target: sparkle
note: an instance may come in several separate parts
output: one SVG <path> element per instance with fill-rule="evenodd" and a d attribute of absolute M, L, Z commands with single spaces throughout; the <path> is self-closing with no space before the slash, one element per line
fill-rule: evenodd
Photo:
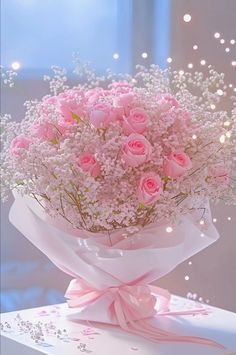
<path fill-rule="evenodd" d="M 197 137 L 194 133 L 192 136 L 192 140 L 193 138 L 194 140 L 198 138 Z"/>
<path fill-rule="evenodd" d="M 226 47 L 228 48 L 225 48 L 225 52 L 228 52 L 226 53 L 230 52 L 230 48 Z"/>
<path fill-rule="evenodd" d="M 206 60 L 202 59 L 200 62 L 200 64 L 204 66 L 205 64 L 206 66 Z"/>
<path fill-rule="evenodd" d="M 193 49 L 196 50 L 198 49 L 198 45 L 193 45 Z"/>
<path fill-rule="evenodd" d="M 232 61 L 231 64 L 232 66 L 236 66 L 236 61 Z"/>
<path fill-rule="evenodd" d="M 144 52 L 141 54 L 142 58 L 146 59 L 148 56 L 149 55 L 145 52 Z"/>
<path fill-rule="evenodd" d="M 188 265 L 192 265 L 192 261 L 190 261 L 189 260 Z"/>
<path fill-rule="evenodd" d="M 220 38 L 220 33 L 216 32 L 214 35 L 214 36 L 216 39 Z"/>
<path fill-rule="evenodd" d="M 224 38 L 223 40 L 222 38 L 220 41 L 221 44 L 224 44 L 225 42 Z"/>
<path fill-rule="evenodd" d="M 217 92 L 218 95 L 221 96 L 224 94 L 223 90 L 222 89 L 218 89 Z"/>
<path fill-rule="evenodd" d="M 210 106 L 213 111 L 216 107 L 214 104 L 211 104 Z"/>
<path fill-rule="evenodd" d="M 229 138 L 231 137 L 231 132 L 227 131 L 229 132 L 226 132 L 226 137 Z"/>
<path fill-rule="evenodd" d="M 184 73 L 183 69 L 182 71 L 181 69 L 179 72 L 180 75 L 183 75 Z"/>
<path fill-rule="evenodd" d="M 236 86 L 234 89 L 234 92 L 236 92 Z"/>
<path fill-rule="evenodd" d="M 15 70 L 19 70 L 21 66 L 19 62 L 13 62 L 11 65 L 12 69 Z"/>
<path fill-rule="evenodd" d="M 191 15 L 189 14 L 185 14 L 183 17 L 184 22 L 190 22 L 191 20 Z"/>
<path fill-rule="evenodd" d="M 200 236 L 203 237 L 206 235 L 203 233 L 201 233 Z"/>
<path fill-rule="evenodd" d="M 192 69 L 193 68 L 193 64 L 191 63 L 189 63 L 188 66 L 189 69 Z"/>
<path fill-rule="evenodd" d="M 231 221 L 231 217 L 229 217 L 231 216 L 227 217 L 228 221 Z"/>
<path fill-rule="evenodd" d="M 231 122 L 230 124 L 230 121 L 225 121 L 224 124 L 224 126 L 227 126 L 225 127 L 230 126 Z"/>
<path fill-rule="evenodd" d="M 235 40 L 233 39 L 231 39 L 230 42 L 230 44 L 234 45 L 235 44 Z"/>
<path fill-rule="evenodd" d="M 115 59 L 115 60 L 119 59 L 119 54 L 118 53 L 114 53 L 113 55 L 113 59 Z"/>
<path fill-rule="evenodd" d="M 170 57 L 168 57 L 167 60 L 168 63 L 171 63 L 172 62 L 172 58 Z"/>
<path fill-rule="evenodd" d="M 167 233 L 171 233 L 173 230 L 173 228 L 171 227 L 167 227 L 166 230 Z"/>
<path fill-rule="evenodd" d="M 225 138 L 226 138 L 224 134 L 222 135 L 221 135 L 219 139 L 221 141 L 219 142 L 223 144 L 224 142 L 225 144 Z"/>
<path fill-rule="evenodd" d="M 213 222 L 216 223 L 217 222 L 217 218 L 213 218 Z"/>
<path fill-rule="evenodd" d="M 231 84 L 229 84 L 229 87 L 232 88 L 234 86 Z"/>
<path fill-rule="evenodd" d="M 187 274 L 184 278 L 187 282 L 190 278 Z"/>
<path fill-rule="evenodd" d="M 202 302 L 203 300 L 203 298 L 201 297 L 199 297 L 199 302 Z"/>
<path fill-rule="evenodd" d="M 201 219 L 199 223 L 200 225 L 204 225 L 205 223 L 203 219 Z"/>

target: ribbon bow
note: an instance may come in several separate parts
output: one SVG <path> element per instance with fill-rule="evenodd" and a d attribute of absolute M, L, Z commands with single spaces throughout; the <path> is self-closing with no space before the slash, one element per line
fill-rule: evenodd
<path fill-rule="evenodd" d="M 222 345 L 214 341 L 199 337 L 191 336 L 183 336 L 157 328 L 149 322 L 150 318 L 156 315 L 159 316 L 188 315 L 205 314 L 206 310 L 203 308 L 189 310 L 169 311 L 169 305 L 171 296 L 168 291 L 152 285 L 123 285 L 116 287 L 112 287 L 102 290 L 96 289 L 89 285 L 79 278 L 71 281 L 65 295 L 69 307 L 74 308 L 87 306 L 93 303 L 99 298 L 106 294 L 110 294 L 111 300 L 110 311 L 112 319 L 116 321 L 123 330 L 156 342 L 187 342 L 213 346 L 225 349 Z M 156 310 L 156 303 L 158 303 L 158 310 Z"/>

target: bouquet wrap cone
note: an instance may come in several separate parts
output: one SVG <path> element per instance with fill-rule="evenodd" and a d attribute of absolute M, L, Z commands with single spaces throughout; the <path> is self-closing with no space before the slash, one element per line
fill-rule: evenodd
<path fill-rule="evenodd" d="M 163 315 L 197 313 L 204 310 L 200 308 L 191 312 L 187 311 L 171 312 L 169 308 L 170 295 L 168 291 L 149 285 L 175 268 L 179 264 L 208 246 L 218 239 L 219 235 L 212 222 L 209 205 L 206 206 L 207 215 L 204 232 L 204 237 L 201 237 L 202 232 L 193 215 L 182 216 L 180 222 L 172 227 L 172 233 L 167 233 L 166 228 L 170 225 L 166 222 L 150 224 L 128 236 L 126 230 L 118 230 L 113 233 L 93 233 L 85 231 L 73 231 L 66 228 L 63 220 L 50 218 L 38 204 L 33 199 L 15 194 L 15 200 L 10 210 L 9 219 L 14 226 L 39 249 L 60 269 L 73 277 L 66 293 L 69 306 L 76 308 L 74 319 L 85 320 L 120 325 L 123 329 L 155 341 L 183 341 L 198 342 L 210 345 L 218 345 L 207 339 L 192 337 L 187 337 L 166 332 L 155 328 L 147 322 L 156 314 Z"/>

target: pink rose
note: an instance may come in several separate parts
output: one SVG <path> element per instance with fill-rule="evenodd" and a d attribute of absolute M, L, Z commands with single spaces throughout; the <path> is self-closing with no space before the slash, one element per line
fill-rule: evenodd
<path fill-rule="evenodd" d="M 42 112 L 44 115 L 48 115 L 53 109 L 54 111 L 57 106 L 57 100 L 58 100 L 57 96 L 45 96 L 43 99 L 43 100 L 40 105 L 41 105 Z"/>
<path fill-rule="evenodd" d="M 130 83 L 126 82 L 115 82 L 110 85 L 111 92 L 119 94 L 125 94 L 132 91 L 132 87 Z"/>
<path fill-rule="evenodd" d="M 134 93 L 130 92 L 123 94 L 119 94 L 118 96 L 114 98 L 114 105 L 117 107 L 122 107 L 126 108 L 131 106 L 133 102 L 134 98 Z"/>
<path fill-rule="evenodd" d="M 191 122 L 191 116 L 189 112 L 185 110 L 180 110 L 178 114 L 178 119 L 182 121 L 186 126 L 190 126 Z"/>
<path fill-rule="evenodd" d="M 59 121 L 62 126 L 68 126 L 72 125 L 76 123 L 76 115 L 79 118 L 85 114 L 85 104 L 84 93 L 80 90 L 72 89 L 74 90 L 69 90 L 63 93 L 58 96 L 58 107 L 60 112 L 62 116 L 60 120 Z"/>
<path fill-rule="evenodd" d="M 31 127 L 31 132 L 33 136 L 38 138 L 41 139 L 50 141 L 54 139 L 59 137 L 64 131 L 65 130 L 61 127 L 57 127 L 49 122 L 45 121 L 45 122 L 38 123 L 34 123 Z"/>
<path fill-rule="evenodd" d="M 163 191 L 163 185 L 161 179 L 158 175 L 153 172 L 152 172 L 145 174 L 141 177 L 138 188 L 138 200 L 145 205 L 149 205 L 157 201 L 160 197 Z"/>
<path fill-rule="evenodd" d="M 58 95 L 58 99 L 72 99 L 70 100 L 76 99 L 80 101 L 83 101 L 85 97 L 84 92 L 81 88 L 72 88 L 74 89 L 70 89 L 63 92 Z"/>
<path fill-rule="evenodd" d="M 160 111 L 165 112 L 171 109 L 172 108 L 178 108 L 179 106 L 179 104 L 177 100 L 172 95 L 168 94 L 162 94 L 157 97 L 157 103 L 159 107 L 158 108 Z"/>
<path fill-rule="evenodd" d="M 150 160 L 150 158 L 152 150 L 151 144 L 149 142 L 143 135 L 135 133 L 131 133 L 127 138 L 123 146 L 123 155 L 122 157 L 126 164 L 130 166 L 135 167 L 140 165 Z"/>
<path fill-rule="evenodd" d="M 123 124 L 123 130 L 126 135 L 128 135 L 131 133 L 138 133 L 140 134 L 144 132 L 147 126 L 147 124 L 149 120 L 149 118 L 145 110 L 144 110 L 140 108 L 136 108 L 131 110 L 130 113 L 128 117 L 124 117 Z"/>
<path fill-rule="evenodd" d="M 21 157 L 19 158 L 23 158 L 24 151 L 29 149 L 30 143 L 31 145 L 31 140 L 24 136 L 16 136 L 11 142 L 10 147 L 10 151 L 11 155 Z"/>
<path fill-rule="evenodd" d="M 123 108 L 121 107 L 113 107 L 113 109 L 115 120 L 119 121 L 122 126 L 123 123 L 123 118 L 125 113 Z"/>
<path fill-rule="evenodd" d="M 186 175 L 187 171 L 191 169 L 192 167 L 192 163 L 188 155 L 182 151 L 173 151 L 164 161 L 163 169 L 165 175 L 171 178 L 177 178 Z"/>
<path fill-rule="evenodd" d="M 134 100 L 134 96 L 133 87 L 127 82 L 115 82 L 110 85 L 112 96 L 113 94 L 114 100 L 113 98 L 113 103 L 115 107 L 122 108 L 124 111 L 124 113 L 128 114 L 129 110 L 132 105 Z"/>
<path fill-rule="evenodd" d="M 91 111 L 90 114 L 90 121 L 93 126 L 97 128 L 107 128 L 110 122 L 114 119 L 114 114 L 111 106 L 109 103 L 105 103 L 101 102 L 93 106 Z"/>
<path fill-rule="evenodd" d="M 214 178 L 216 183 L 220 185 L 227 185 L 229 182 L 229 177 L 230 173 L 228 168 L 222 165 L 213 165 L 215 166 L 211 166 L 208 170 L 208 174 L 213 178 Z"/>
<path fill-rule="evenodd" d="M 50 96 L 48 95 L 44 97 L 42 103 L 44 105 L 56 105 L 58 98 L 57 96 Z"/>
<path fill-rule="evenodd" d="M 76 162 L 79 167 L 85 172 L 88 172 L 91 176 L 95 177 L 99 176 L 101 171 L 100 166 L 100 165 L 91 153 L 86 153 L 86 152 L 82 154 L 81 154 L 77 160 Z"/>
<path fill-rule="evenodd" d="M 109 91 L 104 89 L 100 87 L 97 87 L 89 90 L 85 93 L 85 97 L 87 101 L 88 104 L 91 105 L 97 103 L 100 99 L 108 96 L 109 95 Z"/>

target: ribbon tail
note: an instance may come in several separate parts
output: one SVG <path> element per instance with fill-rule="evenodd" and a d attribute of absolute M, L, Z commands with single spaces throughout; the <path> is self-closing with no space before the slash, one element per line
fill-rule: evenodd
<path fill-rule="evenodd" d="M 116 302 L 115 307 L 116 316 L 119 324 L 122 329 L 128 332 L 145 338 L 152 341 L 157 342 L 182 342 L 193 343 L 202 345 L 213 346 L 221 349 L 225 349 L 225 347 L 218 343 L 212 340 L 208 340 L 208 339 L 196 336 L 182 336 L 175 333 L 169 332 L 159 328 L 152 325 L 148 319 L 143 319 L 135 321 L 133 320 L 133 316 L 131 312 L 127 309 L 123 312 L 122 302 L 120 299 L 119 302 Z"/>
<path fill-rule="evenodd" d="M 217 342 L 213 340 L 207 339 L 202 337 L 194 336 L 184 336 L 176 334 L 171 332 L 165 331 L 165 336 L 167 336 L 167 338 L 164 337 L 161 341 L 181 342 L 185 342 L 198 344 L 212 346 L 222 349 L 225 349 L 225 347 Z M 160 331 L 160 329 L 152 325 L 149 321 L 144 319 L 137 322 L 135 323 L 140 323 L 141 328 L 141 330 L 143 326 L 147 331 L 151 333 L 151 334 L 156 332 L 157 330 Z"/>
<path fill-rule="evenodd" d="M 181 315 L 179 316 L 190 315 L 205 315 L 209 313 L 206 309 L 207 308 L 202 307 L 200 308 L 196 308 L 187 310 L 183 310 L 160 312 L 159 311 L 158 316 L 176 316 Z"/>
<path fill-rule="evenodd" d="M 177 334 L 163 330 L 153 326 L 146 320 L 141 320 L 137 321 L 132 321 L 126 324 L 126 328 L 122 328 L 132 334 L 138 335 L 152 341 L 160 343 L 163 342 L 184 342 L 198 344 L 202 345 L 213 346 L 221 349 L 225 349 L 224 346 L 212 340 L 209 340 L 205 338 L 194 336 L 181 336 Z"/>

